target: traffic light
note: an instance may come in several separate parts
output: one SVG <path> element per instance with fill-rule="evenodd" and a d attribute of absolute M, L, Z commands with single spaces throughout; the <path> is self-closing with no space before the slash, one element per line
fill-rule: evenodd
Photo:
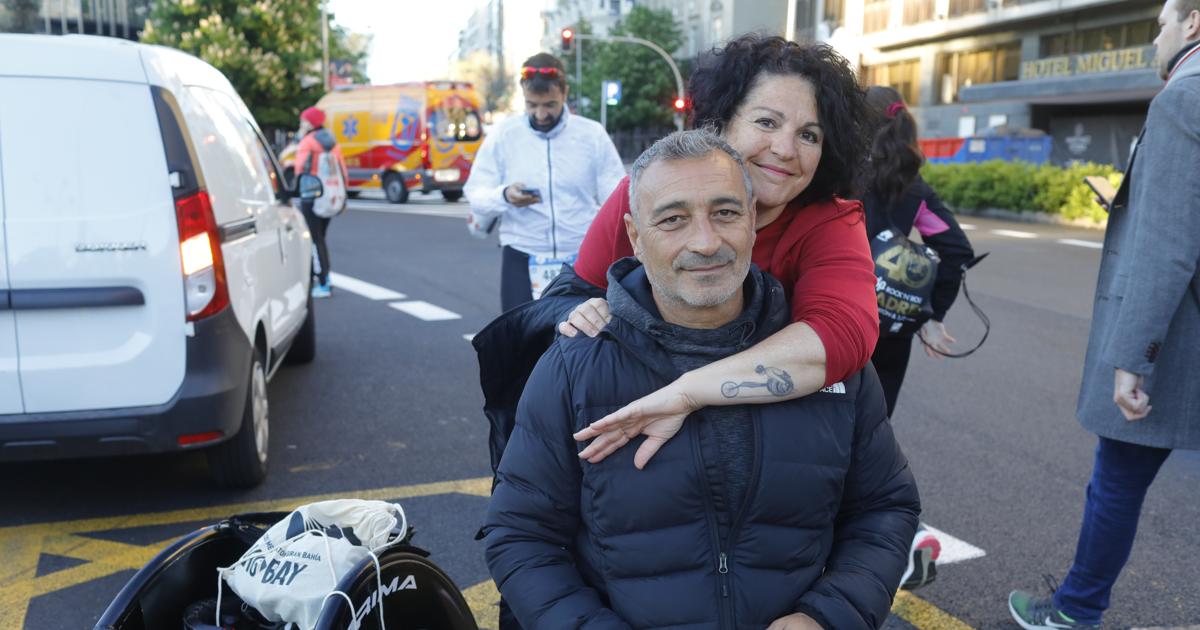
<path fill-rule="evenodd" d="M 564 28 L 561 32 L 562 52 L 571 52 L 574 41 L 574 31 L 570 28 Z"/>
<path fill-rule="evenodd" d="M 686 105 L 686 100 L 681 96 L 675 99 L 673 103 L 674 108 L 676 112 L 684 112 Z"/>

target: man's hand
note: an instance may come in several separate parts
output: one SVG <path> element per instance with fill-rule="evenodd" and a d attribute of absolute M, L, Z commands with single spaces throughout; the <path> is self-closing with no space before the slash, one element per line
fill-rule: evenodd
<path fill-rule="evenodd" d="M 579 457 L 593 464 L 598 463 L 625 445 L 636 436 L 644 434 L 647 438 L 635 453 L 634 464 L 639 469 L 643 469 L 665 442 L 677 434 L 687 416 L 701 407 L 683 393 L 678 381 L 631 403 L 619 410 L 595 422 L 574 435 L 575 440 L 581 442 L 594 438 L 593 442 L 580 452 Z"/>
<path fill-rule="evenodd" d="M 951 351 L 948 344 L 953 344 L 957 340 L 948 334 L 943 323 L 931 319 L 924 324 L 920 331 L 921 338 L 924 340 L 923 348 L 927 356 L 937 359 L 943 358 L 943 354 L 938 354 L 938 352 L 949 354 Z"/>
<path fill-rule="evenodd" d="M 540 196 L 523 194 L 522 190 L 529 189 L 523 182 L 515 182 L 507 187 L 504 191 L 503 196 L 507 202 L 516 207 L 525 207 L 541 201 Z"/>
<path fill-rule="evenodd" d="M 590 337 L 596 337 L 612 318 L 607 301 L 602 298 L 592 298 L 579 305 L 568 315 L 568 319 L 558 325 L 559 333 L 569 337 L 575 337 L 578 332 L 582 332 Z"/>
<path fill-rule="evenodd" d="M 1143 377 L 1117 368 L 1115 372 L 1114 401 L 1128 421 L 1139 420 L 1146 417 L 1152 409 L 1149 403 L 1149 395 L 1142 389 Z"/>
<path fill-rule="evenodd" d="M 802 613 L 795 613 L 775 620 L 768 628 L 768 630 L 823 630 L 821 625 L 809 616 Z"/>

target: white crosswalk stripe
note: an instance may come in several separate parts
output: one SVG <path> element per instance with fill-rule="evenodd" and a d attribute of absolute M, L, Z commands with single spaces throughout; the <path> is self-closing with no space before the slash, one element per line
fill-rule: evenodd
<path fill-rule="evenodd" d="M 414 300 L 415 301 L 398 302 L 390 303 L 389 306 L 394 309 L 408 314 L 426 321 L 441 321 L 461 319 L 461 315 L 429 303 L 424 301 Z"/>
<path fill-rule="evenodd" d="M 330 280 L 334 287 L 374 300 L 404 300 L 407 296 L 401 293 L 364 281 L 330 271 Z"/>
<path fill-rule="evenodd" d="M 993 229 L 990 233 L 1000 236 L 1023 239 L 1035 239 L 1039 236 L 1035 233 L 1022 231 L 1003 229 Z"/>
<path fill-rule="evenodd" d="M 1102 249 L 1103 243 L 1094 241 L 1090 241 L 1075 239 L 1060 239 L 1056 241 L 1061 244 L 1076 246 L 1094 249 Z"/>

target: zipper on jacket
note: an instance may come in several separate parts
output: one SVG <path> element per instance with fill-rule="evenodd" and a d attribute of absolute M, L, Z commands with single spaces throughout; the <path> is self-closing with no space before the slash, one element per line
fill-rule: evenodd
<path fill-rule="evenodd" d="M 717 521 L 711 488 L 707 481 L 705 472 L 706 468 L 701 447 L 698 429 L 688 427 L 695 459 L 702 477 L 704 477 L 703 490 L 705 501 L 705 514 L 709 529 L 712 547 L 718 554 L 717 572 L 719 587 L 719 598 L 717 603 L 719 614 L 719 627 L 733 629 L 732 618 L 733 616 L 730 601 L 727 555 L 721 547 L 719 536 L 719 525 Z"/>
<path fill-rule="evenodd" d="M 725 543 L 725 549 L 720 550 L 719 557 L 718 572 L 722 581 L 722 597 L 729 598 L 731 589 L 728 574 L 728 555 L 731 551 L 739 533 L 746 513 L 757 491 L 757 487 L 762 474 L 761 467 L 762 436 L 760 424 L 760 414 L 752 408 L 751 413 L 751 424 L 754 435 L 754 458 L 752 464 L 752 478 L 742 502 L 734 516 L 729 529 Z M 723 608 L 729 628 L 736 628 L 736 620 L 731 602 Z"/>
<path fill-rule="evenodd" d="M 547 181 L 548 185 L 551 227 L 551 235 L 553 254 L 553 258 L 557 259 L 556 220 L 554 205 L 553 194 L 552 160 L 551 158 L 551 138 L 546 137 L 547 151 L 547 162 L 548 172 Z"/>

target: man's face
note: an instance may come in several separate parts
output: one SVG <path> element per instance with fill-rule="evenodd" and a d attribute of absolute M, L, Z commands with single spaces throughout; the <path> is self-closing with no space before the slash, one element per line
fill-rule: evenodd
<path fill-rule="evenodd" d="M 531 126 L 540 131 L 547 131 L 553 128 L 558 122 L 562 114 L 568 90 L 553 84 L 547 92 L 534 92 L 526 87 L 522 87 L 526 106 L 526 113 L 530 118 Z"/>
<path fill-rule="evenodd" d="M 741 170 L 730 156 L 715 150 L 703 158 L 663 161 L 651 164 L 642 174 L 635 191 L 636 217 L 625 216 L 626 225 L 637 256 L 643 265 L 658 300 L 693 308 L 709 308 L 724 304 L 737 294 L 748 273 L 755 236 L 753 204 L 746 191 Z"/>
<path fill-rule="evenodd" d="M 1155 57 L 1155 66 L 1161 78 L 1166 79 L 1169 73 L 1169 64 L 1176 54 L 1186 45 L 1200 39 L 1200 11 L 1193 11 L 1181 19 L 1177 7 L 1177 0 L 1167 0 L 1162 7 L 1158 19 L 1160 31 L 1154 42 L 1156 48 Z"/>

